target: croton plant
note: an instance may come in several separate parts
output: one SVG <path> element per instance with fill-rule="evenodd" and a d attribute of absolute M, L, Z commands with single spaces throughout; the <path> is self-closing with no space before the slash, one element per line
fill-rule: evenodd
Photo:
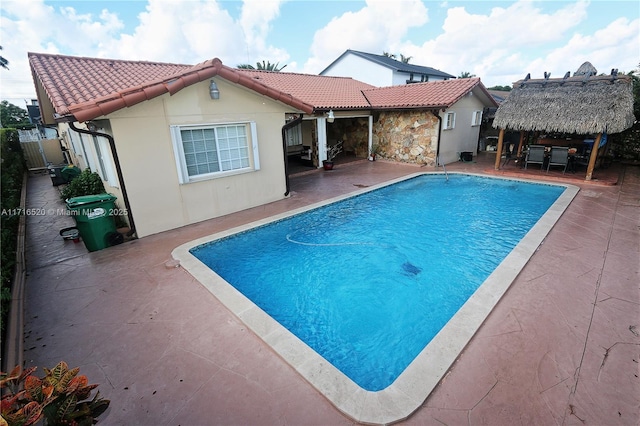
<path fill-rule="evenodd" d="M 0 383 L 2 391 L 0 426 L 25 426 L 37 424 L 50 425 L 75 425 L 79 426 L 90 425 L 97 423 L 97 417 L 106 411 L 111 401 L 101 398 L 98 391 L 92 399 L 91 392 L 98 384 L 89 384 L 86 375 L 78 375 L 79 368 L 69 369 L 66 362 L 62 361 L 51 370 L 44 368 L 45 376 L 41 379 L 32 374 L 38 367 L 31 367 L 23 370 L 20 366 L 15 367 L 10 373 L 0 373 Z"/>

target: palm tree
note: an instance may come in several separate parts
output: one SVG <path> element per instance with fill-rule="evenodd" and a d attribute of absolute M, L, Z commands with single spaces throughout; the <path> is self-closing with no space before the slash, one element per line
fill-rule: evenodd
<path fill-rule="evenodd" d="M 409 63 L 409 62 L 412 58 L 413 57 L 407 56 L 402 55 L 404 54 L 400 54 L 400 61 L 403 63 Z M 389 53 L 390 52 L 383 51 L 383 56 L 388 57 L 392 59 L 397 60 L 397 56 L 398 55 Z"/>
<path fill-rule="evenodd" d="M 472 78 L 477 76 L 474 74 L 469 73 L 471 72 L 463 71 L 465 72 L 461 72 L 461 74 L 457 77 L 460 78 Z"/>
<path fill-rule="evenodd" d="M 264 61 L 263 59 L 262 63 L 257 62 L 255 67 L 249 64 L 241 64 L 237 65 L 237 69 L 246 69 L 261 70 L 279 72 L 288 65 L 281 66 L 283 67 L 278 68 L 279 63 L 271 64 L 270 61 Z"/>

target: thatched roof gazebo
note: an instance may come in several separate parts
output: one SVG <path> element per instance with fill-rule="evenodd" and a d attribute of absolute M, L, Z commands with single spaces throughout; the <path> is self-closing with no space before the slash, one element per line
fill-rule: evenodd
<path fill-rule="evenodd" d="M 563 78 L 552 79 L 546 72 L 544 79 L 531 79 L 529 74 L 525 79 L 513 83 L 513 89 L 496 111 L 493 127 L 500 129 L 495 167 L 499 169 L 504 132 L 508 130 L 521 132 L 520 145 L 517 152 L 521 152 L 525 132 L 539 132 L 590 135 L 597 135 L 588 163 L 586 180 L 590 180 L 594 169 L 601 139 L 604 134 L 620 133 L 634 124 L 632 81 L 629 76 L 619 75 L 615 69 L 608 75 L 596 76 L 597 70 L 587 61 L 571 77 L 568 71 Z"/>

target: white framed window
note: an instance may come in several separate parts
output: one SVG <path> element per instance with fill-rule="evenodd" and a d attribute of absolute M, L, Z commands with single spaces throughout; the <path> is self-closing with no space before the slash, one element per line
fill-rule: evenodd
<path fill-rule="evenodd" d="M 455 120 L 456 116 L 455 112 L 448 112 L 445 114 L 444 121 L 444 129 L 446 130 L 455 128 Z"/>
<path fill-rule="evenodd" d="M 303 144 L 302 132 L 302 128 L 301 124 L 296 126 L 285 131 L 285 135 L 288 146 L 297 146 Z"/>
<path fill-rule="evenodd" d="M 76 132 L 66 131 L 62 133 L 64 137 L 67 142 L 67 146 L 72 149 L 72 150 L 76 156 L 81 155 L 78 148 L 75 139 L 74 141 L 73 133 L 75 133 Z"/>
<path fill-rule="evenodd" d="M 111 151 L 109 143 L 106 138 L 102 137 L 93 136 L 94 147 L 97 157 L 97 163 L 98 169 L 96 170 L 103 180 L 109 184 L 112 187 L 119 188 L 119 182 L 116 177 L 114 165 L 110 155 Z"/>
<path fill-rule="evenodd" d="M 181 184 L 224 176 L 235 173 L 259 170 L 259 163 L 257 135 L 255 122 L 247 122 L 243 123 L 235 123 L 171 126 L 171 132 L 179 178 Z"/>
<path fill-rule="evenodd" d="M 481 125 L 482 119 L 482 111 L 480 110 L 476 110 L 475 112 L 474 110 L 472 117 L 472 121 L 471 125 L 473 126 L 477 126 Z"/>
<path fill-rule="evenodd" d="M 86 165 L 92 172 L 97 172 L 98 168 L 96 163 L 96 159 L 91 150 L 91 146 L 87 140 L 89 137 L 89 135 L 83 134 L 79 134 L 80 142 Z"/>

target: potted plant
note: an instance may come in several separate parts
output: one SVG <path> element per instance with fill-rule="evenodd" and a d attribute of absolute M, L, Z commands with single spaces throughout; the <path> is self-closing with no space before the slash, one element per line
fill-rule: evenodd
<path fill-rule="evenodd" d="M 375 142 L 371 147 L 368 158 L 369 161 L 375 161 L 378 150 L 378 146 Z"/>
<path fill-rule="evenodd" d="M 338 141 L 335 145 L 327 146 L 327 159 L 323 161 L 323 166 L 325 170 L 332 170 L 334 165 L 334 159 L 342 150 L 343 141 Z"/>

